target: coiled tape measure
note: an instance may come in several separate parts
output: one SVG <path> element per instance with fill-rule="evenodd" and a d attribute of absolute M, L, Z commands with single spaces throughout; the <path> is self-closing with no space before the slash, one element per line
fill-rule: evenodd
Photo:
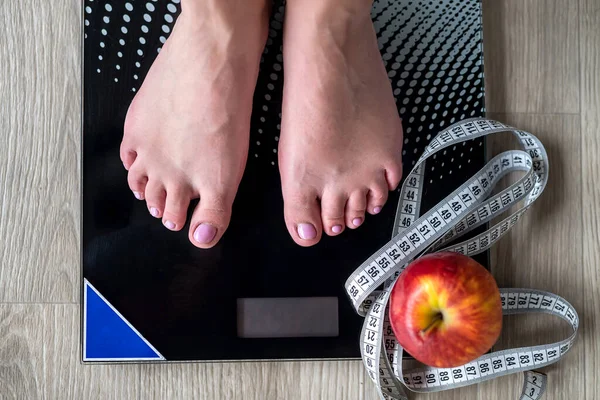
<path fill-rule="evenodd" d="M 365 318 L 361 334 L 361 353 L 363 362 L 382 399 L 407 400 L 404 386 L 415 392 L 436 392 L 474 384 L 521 371 L 526 375 L 520 400 L 540 400 L 546 386 L 546 375 L 531 370 L 557 362 L 573 345 L 577 332 L 579 320 L 577 312 L 571 304 L 561 297 L 544 291 L 525 289 L 500 289 L 503 314 L 532 313 L 548 313 L 564 319 L 571 325 L 573 332 L 568 338 L 555 343 L 504 350 L 486 354 L 468 364 L 454 368 L 422 367 L 406 371 L 402 369 L 403 348 L 397 343 L 389 322 L 388 299 L 394 283 L 407 264 L 420 255 L 442 249 L 471 256 L 487 250 L 508 231 L 539 196 L 547 184 L 548 164 L 547 154 L 541 142 L 533 135 L 492 120 L 477 118 L 463 121 L 449 127 L 437 135 L 429 144 L 402 186 L 391 240 L 360 265 L 346 281 L 345 288 L 356 311 Z M 494 157 L 480 171 L 425 214 L 420 214 L 423 180 L 427 158 L 443 149 L 461 142 L 500 132 L 512 132 L 518 139 L 523 149 L 506 151 Z M 486 231 L 473 238 L 448 247 L 448 243 L 500 215 L 522 201 L 522 207 Z M 516 182 L 500 192 L 491 196 L 493 189 L 503 176 L 515 171 L 523 171 L 524 175 Z"/>

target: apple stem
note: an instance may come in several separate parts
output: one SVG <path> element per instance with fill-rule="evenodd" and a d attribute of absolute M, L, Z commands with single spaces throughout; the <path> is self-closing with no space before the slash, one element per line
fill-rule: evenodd
<path fill-rule="evenodd" d="M 436 313 L 431 323 L 425 328 L 420 331 L 421 335 L 424 335 L 430 331 L 438 322 L 443 320 L 443 315 L 441 312 L 437 312 L 439 313 Z"/>

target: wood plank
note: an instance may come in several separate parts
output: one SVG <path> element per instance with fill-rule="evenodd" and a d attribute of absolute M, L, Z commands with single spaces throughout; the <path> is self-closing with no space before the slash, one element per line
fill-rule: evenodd
<path fill-rule="evenodd" d="M 31 0 L 26 3 L 7 1 L 0 2 L 0 97 L 0 127 L 0 210 L 0 302 L 76 302 L 78 287 L 79 203 L 79 183 L 78 164 L 80 125 L 80 55 L 79 40 L 80 0 L 60 0 L 49 2 L 42 0 Z"/>
<path fill-rule="evenodd" d="M 45 305 L 44 319 L 45 331 L 43 336 L 45 344 L 44 361 L 44 367 L 45 375 L 40 373 L 39 377 L 43 376 L 45 384 L 43 390 L 45 399 L 137 399 L 139 394 L 140 376 L 140 365 L 135 364 L 119 365 L 82 365 L 81 360 L 81 350 L 79 330 L 80 324 L 79 309 L 77 305 L 63 304 L 65 305 Z"/>
<path fill-rule="evenodd" d="M 569 0 L 483 0 L 484 26 L 484 42 L 487 106 L 488 111 L 497 112 L 565 113 L 579 113 L 578 24 L 577 3 Z"/>
<path fill-rule="evenodd" d="M 438 392 L 425 394 L 419 393 L 414 393 L 407 389 L 406 392 L 408 395 L 409 399 L 428 400 L 463 400 L 478 399 L 478 385 L 472 385 L 474 386 L 465 387 L 452 390 Z M 380 398 L 377 393 L 374 385 L 366 375 L 365 394 L 365 400 L 379 400 Z"/>
<path fill-rule="evenodd" d="M 495 260 L 492 264 L 492 271 L 500 287 L 515 287 L 534 288 L 559 294 L 565 298 L 582 314 L 583 310 L 582 224 L 580 155 L 581 151 L 580 120 L 578 115 L 504 115 L 490 115 L 490 117 L 530 132 L 542 140 L 547 150 L 550 164 L 549 182 L 545 191 L 519 223 L 497 244 L 494 252 Z M 562 320 L 544 315 L 505 317 L 502 336 L 496 348 L 500 349 L 553 342 L 568 337 L 571 329 Z M 580 339 L 562 362 L 544 369 L 549 374 L 548 399 L 581 398 L 585 384 L 582 372 L 584 365 L 584 347 Z M 522 376 L 518 374 L 481 384 L 480 399 L 514 399 L 522 386 Z M 508 143 L 509 136 L 498 136 L 489 141 L 494 155 Z"/>
<path fill-rule="evenodd" d="M 598 263 L 600 259 L 600 187 L 597 180 L 600 175 L 600 162 L 598 156 L 600 149 L 599 129 L 600 125 L 600 2 L 596 0 L 580 0 L 580 43 L 581 65 L 581 99 L 582 151 L 583 197 L 582 201 L 584 238 L 583 246 L 584 284 L 584 304 L 582 312 L 582 334 L 585 359 L 585 373 L 586 387 L 585 398 L 600 398 L 600 319 L 600 269 Z"/>
<path fill-rule="evenodd" d="M 43 398 L 42 394 L 43 380 L 43 358 L 44 354 L 43 347 L 43 324 L 39 322 L 43 320 L 43 310 L 41 305 L 0 305 L 0 398 L 39 399 Z"/>
<path fill-rule="evenodd" d="M 142 399 L 162 399 L 166 398 L 187 399 L 205 399 L 210 400 L 218 398 L 251 400 L 276 399 L 300 399 L 304 400 L 323 399 L 362 399 L 362 364 L 358 361 L 332 361 L 328 362 L 275 362 L 241 363 L 189 364 L 159 365 L 153 364 L 142 365 L 141 391 L 140 395 Z"/>

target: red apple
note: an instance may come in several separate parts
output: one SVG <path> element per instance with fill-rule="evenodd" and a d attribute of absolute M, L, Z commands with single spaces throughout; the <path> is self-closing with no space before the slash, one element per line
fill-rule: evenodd
<path fill-rule="evenodd" d="M 493 276 L 482 266 L 470 257 L 451 252 L 442 252 L 426 255 L 412 262 L 400 276 L 391 292 L 390 319 L 392 327 L 399 344 L 409 352 L 414 358 L 427 365 L 444 368 L 460 366 L 472 361 L 487 352 L 498 339 L 502 325 L 502 308 L 499 290 Z"/>

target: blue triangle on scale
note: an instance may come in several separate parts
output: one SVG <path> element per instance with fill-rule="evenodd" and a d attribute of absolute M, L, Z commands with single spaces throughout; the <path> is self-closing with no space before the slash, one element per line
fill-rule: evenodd
<path fill-rule="evenodd" d="M 123 361 L 146 360 L 166 360 L 102 295 L 85 279 L 84 286 L 84 308 L 83 357 L 84 361 Z"/>

